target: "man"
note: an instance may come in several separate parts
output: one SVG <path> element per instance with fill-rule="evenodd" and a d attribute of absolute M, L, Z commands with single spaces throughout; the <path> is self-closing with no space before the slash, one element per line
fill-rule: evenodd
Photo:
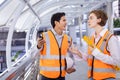
<path fill-rule="evenodd" d="M 41 77 L 42 79 L 40 80 L 65 80 L 65 77 L 66 71 L 69 73 L 73 72 L 75 70 L 74 68 L 70 68 L 67 70 L 65 70 L 66 66 L 66 62 L 65 59 L 69 46 L 69 37 L 65 34 L 63 32 L 66 28 L 66 24 L 67 24 L 66 20 L 65 13 L 55 13 L 57 14 L 53 14 L 53 16 L 51 18 L 51 24 L 53 28 L 54 29 L 52 29 L 48 31 L 43 33 L 42 36 L 44 38 L 38 38 L 38 42 L 37 47 L 41 50 L 40 53 L 40 71 Z"/>

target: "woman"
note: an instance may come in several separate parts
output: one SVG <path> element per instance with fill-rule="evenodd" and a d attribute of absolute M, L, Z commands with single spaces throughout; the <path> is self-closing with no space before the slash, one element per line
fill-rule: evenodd
<path fill-rule="evenodd" d="M 85 58 L 86 56 L 87 60 L 86 60 L 88 63 L 88 78 L 91 80 L 115 80 L 116 76 L 115 75 L 115 71 L 114 67 L 117 65 L 120 65 L 120 53 L 119 55 L 120 49 L 118 45 L 118 41 L 117 39 L 111 32 L 104 28 L 105 25 L 108 18 L 105 12 L 104 12 L 100 10 L 94 10 L 90 12 L 88 20 L 88 24 L 89 28 L 92 28 L 96 31 L 94 32 L 93 33 L 91 37 L 90 35 L 90 41 L 92 41 L 93 46 L 88 45 L 88 52 L 87 56 L 82 55 L 78 50 L 73 47 L 74 48 L 70 48 L 71 51 L 75 51 L 73 52 L 78 55 L 82 58 L 82 57 Z"/>

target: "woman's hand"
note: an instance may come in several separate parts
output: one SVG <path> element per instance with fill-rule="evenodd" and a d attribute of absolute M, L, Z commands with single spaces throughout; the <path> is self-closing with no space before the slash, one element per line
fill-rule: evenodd
<path fill-rule="evenodd" d="M 88 48 L 89 48 L 92 53 L 94 49 L 94 48 L 95 47 L 88 46 Z"/>
<path fill-rule="evenodd" d="M 82 55 L 78 49 L 78 48 L 73 45 L 69 48 L 69 50 L 70 52 L 77 55 L 81 58 L 82 58 Z"/>
<path fill-rule="evenodd" d="M 79 52 L 78 48 L 73 45 L 69 48 L 69 50 L 70 52 L 76 54 L 80 53 Z"/>

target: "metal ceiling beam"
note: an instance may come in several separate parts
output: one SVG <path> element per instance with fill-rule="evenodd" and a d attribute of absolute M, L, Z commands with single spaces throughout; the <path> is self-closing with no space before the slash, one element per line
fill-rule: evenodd
<path fill-rule="evenodd" d="M 27 0 L 24 0 L 24 1 L 28 6 L 33 13 L 38 19 L 41 23 L 41 21 L 40 18 L 36 12 L 33 8 L 29 3 Z"/>
<path fill-rule="evenodd" d="M 74 17 L 69 17 L 69 19 L 72 18 L 78 17 L 79 15 L 89 12 L 89 11 L 99 7 L 102 5 L 104 5 L 104 3 L 110 1 L 108 0 L 96 0 L 98 1 L 94 0 L 90 1 L 90 0 L 89 1 L 81 0 L 76 0 L 72 1 L 74 0 L 58 1 L 56 0 L 52 1 L 54 0 L 50 1 L 48 0 L 42 0 L 44 1 L 39 1 L 39 2 L 35 4 L 37 5 L 32 6 L 31 4 L 32 9 L 34 9 L 34 10 L 38 15 L 36 16 L 40 17 L 41 21 L 43 21 L 43 23 L 46 22 L 48 22 L 51 15 L 56 12 L 61 11 L 66 12 L 68 14 L 72 14 L 70 15 L 75 14 Z M 69 9 L 65 9 L 66 6 L 71 6 L 69 5 L 74 5 L 72 6 L 77 5 L 82 5 L 82 7 L 78 8 L 72 8 L 72 7 Z M 50 8 L 55 8 L 42 17 L 39 16 L 46 11 L 52 9 Z M 23 12 L 23 15 L 28 11 L 30 10 L 27 10 Z M 87 5 L 89 7 L 84 7 Z M 109 0 L 112 1 L 116 1 L 114 0 Z M 57 6 L 59 7 L 56 7 Z"/>

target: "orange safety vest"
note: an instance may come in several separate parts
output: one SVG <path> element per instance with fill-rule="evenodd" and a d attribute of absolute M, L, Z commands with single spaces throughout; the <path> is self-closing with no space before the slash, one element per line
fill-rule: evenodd
<path fill-rule="evenodd" d="M 88 76 L 89 78 L 92 77 L 96 80 L 101 80 L 109 78 L 115 78 L 115 73 L 114 66 L 109 64 L 107 64 L 99 60 L 93 56 L 91 55 L 89 55 L 88 60 Z M 105 35 L 102 37 L 100 39 L 96 45 L 96 47 L 100 50 L 105 54 L 110 56 L 110 52 L 107 50 L 108 41 L 113 34 L 108 31 L 106 31 Z M 94 44 L 94 36 L 91 37 L 91 38 Z M 90 54 L 91 53 L 90 49 L 88 49 L 88 53 Z"/>
<path fill-rule="evenodd" d="M 41 74 L 46 77 L 48 78 L 52 78 L 65 77 L 66 72 L 65 70 L 66 64 L 65 66 L 66 62 L 65 64 L 65 59 L 68 48 L 68 37 L 65 33 L 62 39 L 61 46 L 59 47 L 58 43 L 53 33 L 51 32 L 53 31 L 48 31 L 44 33 L 43 32 L 43 37 L 46 42 L 45 44 L 44 42 L 44 46 L 41 52 L 40 53 L 40 64 L 39 62 L 40 70 L 40 74 Z"/>

